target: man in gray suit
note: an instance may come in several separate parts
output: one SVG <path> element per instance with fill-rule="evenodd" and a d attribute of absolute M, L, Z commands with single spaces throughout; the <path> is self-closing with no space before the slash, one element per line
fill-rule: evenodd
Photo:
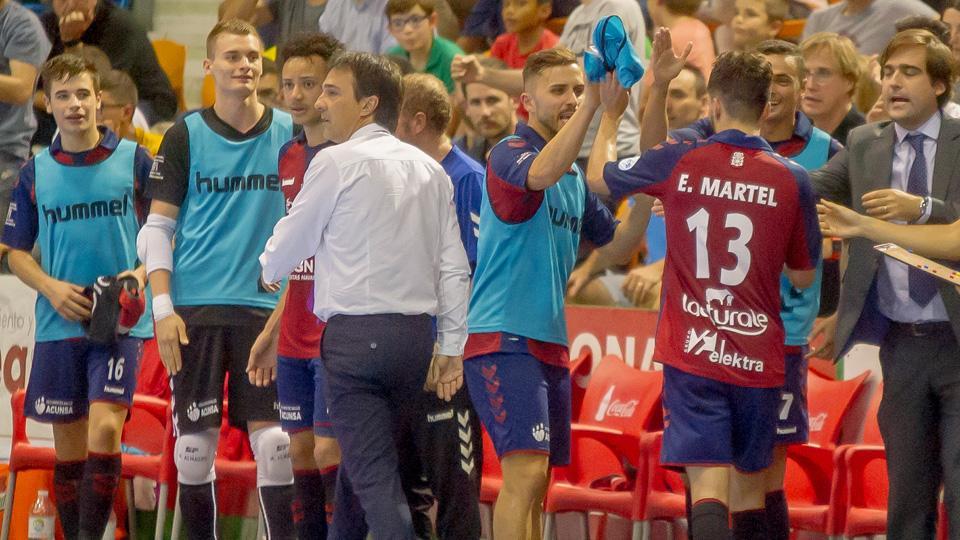
<path fill-rule="evenodd" d="M 943 483 L 950 522 L 960 523 L 960 298 L 953 287 L 877 253 L 869 240 L 858 238 L 849 243 L 849 264 L 841 290 L 840 306 L 835 321 L 835 335 L 826 348 L 831 355 L 834 342 L 840 354 L 856 341 L 879 344 L 884 387 L 878 418 L 888 457 L 889 491 L 888 537 L 894 540 L 934 539 L 938 490 Z M 824 168 L 811 174 L 811 180 L 821 197 L 883 220 L 912 223 L 949 223 L 960 218 L 960 121 L 944 117 L 939 109 L 948 101 L 955 76 L 950 50 L 926 30 L 907 30 L 896 35 L 881 54 L 882 92 L 893 123 L 863 125 L 851 132 L 846 149 L 835 156 Z"/>

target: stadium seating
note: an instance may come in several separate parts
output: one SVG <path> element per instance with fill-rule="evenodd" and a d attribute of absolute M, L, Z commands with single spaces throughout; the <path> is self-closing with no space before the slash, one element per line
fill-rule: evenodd
<path fill-rule="evenodd" d="M 174 41 L 165 39 L 151 41 L 161 67 L 167 76 L 176 95 L 178 100 L 178 109 L 182 111 L 186 110 L 186 106 L 184 96 L 184 78 L 187 50 L 184 45 Z"/>
<path fill-rule="evenodd" d="M 156 436 L 167 428 L 167 402 L 135 393 L 129 421 L 124 425 L 123 443 L 135 447 L 150 455 L 136 455 L 124 453 L 121 474 L 124 479 L 131 479 L 135 476 L 143 476 L 159 480 L 163 478 L 162 455 L 166 448 L 164 440 Z M 13 432 L 9 464 L 10 475 L 8 480 L 2 528 L 0 532 L 0 538 L 8 540 L 17 474 L 22 471 L 40 469 L 52 471 L 57 459 L 53 448 L 33 445 L 26 434 L 26 417 L 24 413 L 25 390 L 19 390 L 10 399 L 13 416 Z M 164 523 L 161 519 L 163 510 L 159 509 L 158 523 Z M 157 529 L 157 537 L 162 538 L 162 529 Z M 128 508 L 133 509 L 132 500 L 128 498 Z"/>
<path fill-rule="evenodd" d="M 545 502 L 546 522 L 544 537 L 551 538 L 555 525 L 556 513 L 598 510 L 614 514 L 635 521 L 637 531 L 641 528 L 640 519 L 645 498 L 645 467 L 640 443 L 643 434 L 660 426 L 660 397 L 663 372 L 638 370 L 627 365 L 619 357 L 607 356 L 602 360 L 591 378 L 577 423 L 572 425 L 571 450 L 571 464 L 567 467 L 554 468 Z M 586 519 L 581 519 L 582 532 L 586 532 Z"/>
<path fill-rule="evenodd" d="M 811 370 L 808 374 L 808 407 L 810 422 L 810 444 L 789 447 L 785 485 L 785 492 L 788 500 L 791 528 L 830 535 L 838 534 L 842 524 L 843 511 L 842 506 L 843 465 L 841 455 L 835 451 L 841 440 L 841 431 L 847 416 L 857 399 L 865 389 L 870 373 L 866 372 L 851 380 L 832 380 L 824 377 Z"/>

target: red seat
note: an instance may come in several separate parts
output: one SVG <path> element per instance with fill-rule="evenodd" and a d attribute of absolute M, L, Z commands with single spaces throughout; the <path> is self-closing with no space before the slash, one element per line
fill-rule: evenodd
<path fill-rule="evenodd" d="M 784 489 L 788 500 L 790 523 L 793 529 L 830 535 L 837 534 L 842 527 L 843 473 L 842 458 L 835 451 L 841 439 L 843 425 L 854 404 L 863 391 L 870 373 L 866 372 L 851 380 L 835 380 L 824 377 L 811 370 L 808 374 L 808 405 L 810 428 L 810 443 L 805 445 L 795 445 L 788 448 L 786 477 Z"/>
<path fill-rule="evenodd" d="M 646 435 L 643 439 L 643 446 L 648 468 L 646 494 L 647 498 L 640 521 L 649 524 L 654 521 L 665 521 L 672 525 L 672 521 L 686 517 L 686 492 L 681 474 L 671 469 L 664 468 L 660 463 L 663 432 L 658 431 Z M 649 533 L 650 528 L 647 524 L 644 529 Z M 646 533 L 643 537 L 650 537 Z"/>
<path fill-rule="evenodd" d="M 591 375 L 593 368 L 593 359 L 590 350 L 586 348 L 579 358 L 571 362 L 570 367 L 571 389 L 571 418 L 579 418 L 582 405 Z"/>
<path fill-rule="evenodd" d="M 662 371 L 641 371 L 626 365 L 619 357 L 607 356 L 602 360 L 592 376 L 586 392 L 578 423 L 572 425 L 571 462 L 567 467 L 554 468 L 545 503 L 548 524 L 546 534 L 550 534 L 557 512 L 585 512 L 594 509 L 637 521 L 644 500 L 645 470 L 640 444 L 641 435 L 661 424 L 660 398 L 662 383 Z M 601 489 L 594 485 L 599 479 L 604 485 Z"/>
<path fill-rule="evenodd" d="M 167 402 L 152 397 L 135 394 L 127 423 L 125 424 L 122 439 L 124 443 L 148 452 L 157 452 L 157 456 L 122 454 L 121 477 L 145 476 L 159 480 L 164 477 L 160 474 L 165 446 L 164 438 L 160 435 L 167 424 Z M 0 530 L 0 538 L 7 539 L 9 532 L 9 525 L 16 486 L 16 477 L 18 472 L 28 470 L 52 470 L 57 462 L 54 448 L 36 446 L 31 443 L 26 432 L 26 418 L 24 413 L 25 391 L 20 389 L 11 398 L 11 406 L 13 417 L 13 432 L 9 465 L 10 475 L 8 481 L 2 530 Z"/>

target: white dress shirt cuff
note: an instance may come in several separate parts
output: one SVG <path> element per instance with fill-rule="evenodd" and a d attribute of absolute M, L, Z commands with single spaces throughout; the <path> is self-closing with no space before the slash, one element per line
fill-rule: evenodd
<path fill-rule="evenodd" d="M 459 356 L 463 354 L 466 340 L 466 334 L 458 331 L 453 333 L 442 333 L 438 334 L 438 353 L 447 356 Z"/>

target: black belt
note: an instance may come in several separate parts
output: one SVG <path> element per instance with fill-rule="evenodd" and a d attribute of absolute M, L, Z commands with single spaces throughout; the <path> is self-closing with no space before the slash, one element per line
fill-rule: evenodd
<path fill-rule="evenodd" d="M 891 322 L 891 331 L 894 331 L 917 337 L 946 334 L 952 337 L 952 327 L 950 321 L 937 321 L 933 322 L 925 322 L 909 323 Z"/>

